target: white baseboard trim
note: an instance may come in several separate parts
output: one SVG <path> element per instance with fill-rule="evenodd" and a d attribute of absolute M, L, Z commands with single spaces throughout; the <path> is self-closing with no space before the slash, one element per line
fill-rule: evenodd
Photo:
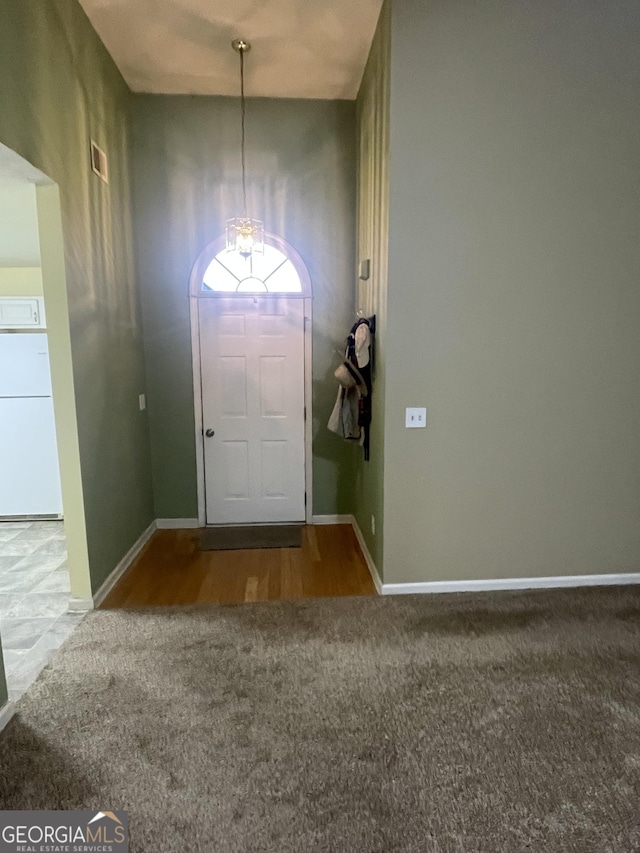
<path fill-rule="evenodd" d="M 16 708 L 14 703 L 8 700 L 0 709 L 0 732 L 3 730 L 12 718 L 14 716 Z"/>
<path fill-rule="evenodd" d="M 383 590 L 384 586 L 378 572 L 365 540 L 360 529 L 355 516 L 350 516 L 350 521 L 371 576 L 378 594 L 383 594 Z"/>
<path fill-rule="evenodd" d="M 94 607 L 94 598 L 75 598 L 73 597 L 69 599 L 68 612 L 73 613 L 82 613 L 91 611 Z"/>
<path fill-rule="evenodd" d="M 409 583 L 386 583 L 382 585 L 381 595 L 416 594 L 433 594 L 444 593 L 542 589 L 614 585 L 640 584 L 640 573 L 561 576 L 475 580 L 444 581 Z"/>
<path fill-rule="evenodd" d="M 640 584 L 640 573 L 620 573 L 589 575 L 553 576 L 542 577 L 470 580 L 405 583 L 383 583 L 355 517 L 351 516 L 340 516 L 339 518 L 349 519 L 375 586 L 380 595 L 427 594 L 538 589 L 569 588 L 612 585 L 627 585 Z M 338 518 L 333 515 L 325 518 Z M 333 521 L 325 523 L 339 523 Z"/>
<path fill-rule="evenodd" d="M 140 553 L 155 531 L 157 525 L 156 521 L 153 521 L 124 556 L 93 596 L 93 605 L 96 609 L 102 603 L 108 594 L 135 559 Z"/>
<path fill-rule="evenodd" d="M 156 520 L 155 524 L 157 529 L 193 529 L 201 527 L 198 518 L 161 518 Z"/>
<path fill-rule="evenodd" d="M 352 523 L 353 515 L 312 515 L 312 523 L 316 525 L 348 524 Z"/>

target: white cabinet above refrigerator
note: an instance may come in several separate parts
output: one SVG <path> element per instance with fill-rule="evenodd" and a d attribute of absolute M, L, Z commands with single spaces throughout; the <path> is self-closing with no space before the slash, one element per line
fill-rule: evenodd
<path fill-rule="evenodd" d="M 0 297 L 0 329 L 15 329 L 46 328 L 46 323 L 44 309 L 44 299 L 40 297 Z"/>

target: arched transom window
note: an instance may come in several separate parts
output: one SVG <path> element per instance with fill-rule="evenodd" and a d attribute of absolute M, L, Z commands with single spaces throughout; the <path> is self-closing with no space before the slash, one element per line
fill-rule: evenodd
<path fill-rule="evenodd" d="M 233 294 L 262 295 L 283 295 L 303 297 L 311 297 L 311 286 L 308 272 L 299 254 L 283 239 L 270 234 L 264 234 L 264 253 L 256 253 L 247 258 L 234 251 L 228 252 L 221 238 L 208 245 L 197 260 L 192 275 L 192 294 L 199 296 L 221 296 Z"/>

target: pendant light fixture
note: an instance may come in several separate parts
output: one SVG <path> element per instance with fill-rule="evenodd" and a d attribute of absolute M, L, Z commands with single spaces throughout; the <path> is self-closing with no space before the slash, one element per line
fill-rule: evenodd
<path fill-rule="evenodd" d="M 243 39 L 235 39 L 232 43 L 233 49 L 239 54 L 240 60 L 241 127 L 241 160 L 243 204 L 243 216 L 227 220 L 226 227 L 226 245 L 229 252 L 235 251 L 243 257 L 248 259 L 255 253 L 264 253 L 264 233 L 263 222 L 248 217 L 246 182 L 245 149 L 245 115 L 246 109 L 244 83 L 244 56 L 251 48 L 251 44 Z"/>

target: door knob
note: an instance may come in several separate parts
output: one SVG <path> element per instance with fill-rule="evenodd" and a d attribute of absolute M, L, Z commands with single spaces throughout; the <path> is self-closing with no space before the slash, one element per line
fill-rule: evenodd
<path fill-rule="evenodd" d="M 205 433 L 206 436 L 209 437 L 213 437 L 214 435 L 215 434 L 213 429 L 207 429 Z"/>

